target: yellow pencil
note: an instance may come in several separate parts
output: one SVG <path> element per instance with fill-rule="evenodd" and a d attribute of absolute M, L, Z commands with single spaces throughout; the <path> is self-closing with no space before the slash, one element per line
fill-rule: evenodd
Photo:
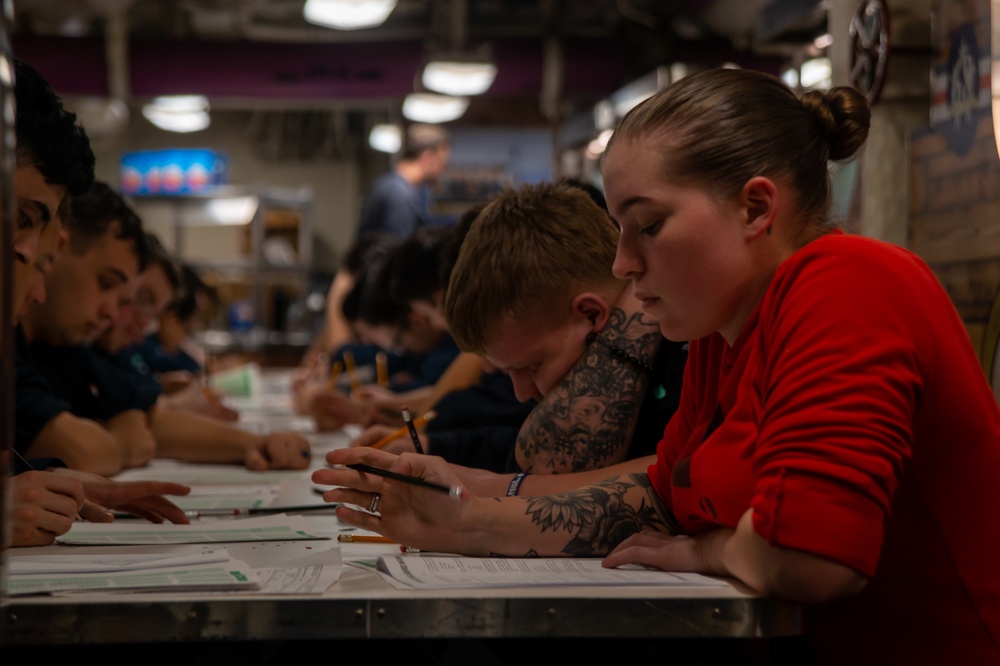
<path fill-rule="evenodd" d="M 377 381 L 378 385 L 384 387 L 389 387 L 389 376 L 387 356 L 384 352 L 377 352 L 376 357 Z"/>
<path fill-rule="evenodd" d="M 383 536 L 359 535 L 342 534 L 338 535 L 338 542 L 370 543 L 382 543 L 393 544 L 398 542 Z"/>
<path fill-rule="evenodd" d="M 408 427 L 404 426 L 384 437 L 380 440 L 372 445 L 371 448 L 379 449 L 398 438 L 408 433 Z M 413 421 L 413 427 L 419 428 L 436 417 L 436 410 L 431 410 Z"/>
<path fill-rule="evenodd" d="M 329 391 L 333 391 L 336 386 L 336 381 L 341 372 L 343 367 L 341 361 L 336 361 L 332 364 L 327 386 Z"/>
<path fill-rule="evenodd" d="M 359 386 L 355 371 L 355 361 L 352 353 L 346 350 L 343 354 L 344 363 L 347 371 L 352 391 L 353 392 L 358 392 Z"/>

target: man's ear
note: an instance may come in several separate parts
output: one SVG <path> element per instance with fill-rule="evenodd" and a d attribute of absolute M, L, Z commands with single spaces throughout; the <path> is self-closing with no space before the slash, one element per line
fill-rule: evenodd
<path fill-rule="evenodd" d="M 765 233 L 770 234 L 777 215 L 778 191 L 776 185 L 771 179 L 761 176 L 757 176 L 747 181 L 741 192 L 741 201 L 742 207 L 745 212 L 745 227 L 748 237 L 752 238 Z"/>
<path fill-rule="evenodd" d="M 611 308 L 607 302 L 592 292 L 584 292 L 574 297 L 572 304 L 572 312 L 575 318 L 589 327 L 588 331 L 596 332 L 604 327 L 610 315 Z"/>

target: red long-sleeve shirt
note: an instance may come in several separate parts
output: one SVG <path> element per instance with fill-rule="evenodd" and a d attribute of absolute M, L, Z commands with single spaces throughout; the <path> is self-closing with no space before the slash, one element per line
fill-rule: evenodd
<path fill-rule="evenodd" d="M 784 262 L 732 348 L 717 334 L 691 344 L 680 409 L 668 426 L 649 474 L 656 490 L 688 532 L 695 533 L 721 526 L 733 527 L 750 506 L 754 509 L 754 529 L 772 545 L 805 551 L 850 566 L 871 579 L 857 597 L 809 609 L 807 630 L 815 663 L 1000 664 L 1000 411 L 953 305 L 929 268 L 912 253 L 887 243 L 836 233 L 812 242 Z"/>

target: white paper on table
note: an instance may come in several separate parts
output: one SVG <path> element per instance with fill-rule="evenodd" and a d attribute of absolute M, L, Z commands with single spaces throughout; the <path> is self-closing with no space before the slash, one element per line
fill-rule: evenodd
<path fill-rule="evenodd" d="M 329 548 L 277 563 L 273 566 L 255 566 L 251 569 L 260 581 L 260 592 L 268 594 L 321 594 L 340 578 L 343 568 L 340 547 L 331 543 Z M 288 545 L 306 545 L 306 542 L 288 542 Z M 255 548 L 276 544 L 253 544 Z M 251 544 L 238 544 L 243 547 Z M 307 545 L 315 545 L 312 541 Z M 284 542 L 276 545 L 286 545 Z"/>
<path fill-rule="evenodd" d="M 120 521 L 113 523 L 74 523 L 68 532 L 55 538 L 58 543 L 69 545 L 151 545 L 187 543 L 223 543 L 286 540 L 309 540 L 326 538 L 309 533 L 308 524 L 302 517 L 284 514 L 256 517 L 196 521 L 189 525 L 160 524 Z"/>
<path fill-rule="evenodd" d="M 305 470 L 279 470 L 253 471 L 237 464 L 211 464 L 205 463 L 195 464 L 162 460 L 154 460 L 147 466 L 126 470 L 114 477 L 116 481 L 146 481 L 150 480 L 174 482 L 192 486 L 220 485 L 249 486 L 278 485 L 287 480 L 294 479 L 308 480 L 309 472 Z"/>
<path fill-rule="evenodd" d="M 255 590 L 260 587 L 259 579 L 245 563 L 230 559 L 226 562 L 183 567 L 119 572 L 85 573 L 72 575 L 58 574 L 8 577 L 5 581 L 5 593 L 10 596 L 18 596 L 59 592 L 90 593 L 97 591 L 104 593 L 109 592 L 190 591 Z"/>
<path fill-rule="evenodd" d="M 75 550 L 57 555 L 31 554 L 22 556 L 15 550 L 9 551 L 7 571 L 8 575 L 65 574 L 90 573 L 176 567 L 223 562 L 228 561 L 230 556 L 226 548 L 209 548 L 186 546 L 179 552 L 163 553 L 131 553 L 113 554 L 105 552 L 98 554 L 89 554 L 89 549 Z"/>
<path fill-rule="evenodd" d="M 641 568 L 605 569 L 598 558 L 504 558 L 433 557 L 417 555 L 396 555 L 378 558 L 378 570 L 396 580 L 416 589 L 471 587 L 508 587 L 613 585 L 711 587 L 725 587 L 726 582 L 698 574 L 670 572 Z"/>

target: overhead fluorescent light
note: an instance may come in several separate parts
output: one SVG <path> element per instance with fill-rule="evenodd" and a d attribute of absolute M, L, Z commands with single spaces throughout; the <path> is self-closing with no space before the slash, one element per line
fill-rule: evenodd
<path fill-rule="evenodd" d="M 799 78 L 801 87 L 807 89 L 812 88 L 825 90 L 830 88 L 832 81 L 832 68 L 830 59 L 825 57 L 809 59 L 801 64 Z"/>
<path fill-rule="evenodd" d="M 458 97 L 429 93 L 410 93 L 404 100 L 402 110 L 403 115 L 408 119 L 416 122 L 431 123 L 441 123 L 456 119 L 462 116 L 468 107 L 470 100 L 466 97 Z"/>
<path fill-rule="evenodd" d="M 399 126 L 390 124 L 380 124 L 373 127 L 369 135 L 369 146 L 375 150 L 392 154 L 398 153 L 401 148 L 401 130 Z"/>
<path fill-rule="evenodd" d="M 493 63 L 483 60 L 469 60 L 453 57 L 439 57 L 428 62 L 423 71 L 422 82 L 425 87 L 431 90 L 450 95 L 457 96 L 477 95 L 485 92 L 492 85 L 497 73 L 497 68 Z"/>
<path fill-rule="evenodd" d="M 202 130 L 210 126 L 209 105 L 206 97 L 199 95 L 178 95 L 176 96 L 163 96 L 154 98 L 152 102 L 143 106 L 142 111 L 144 117 L 156 126 L 164 130 L 184 133 Z"/>
<path fill-rule="evenodd" d="M 303 9 L 303 16 L 308 22 L 326 27 L 344 30 L 351 30 L 376 27 L 384 23 L 397 4 L 397 0 L 307 0 Z"/>

